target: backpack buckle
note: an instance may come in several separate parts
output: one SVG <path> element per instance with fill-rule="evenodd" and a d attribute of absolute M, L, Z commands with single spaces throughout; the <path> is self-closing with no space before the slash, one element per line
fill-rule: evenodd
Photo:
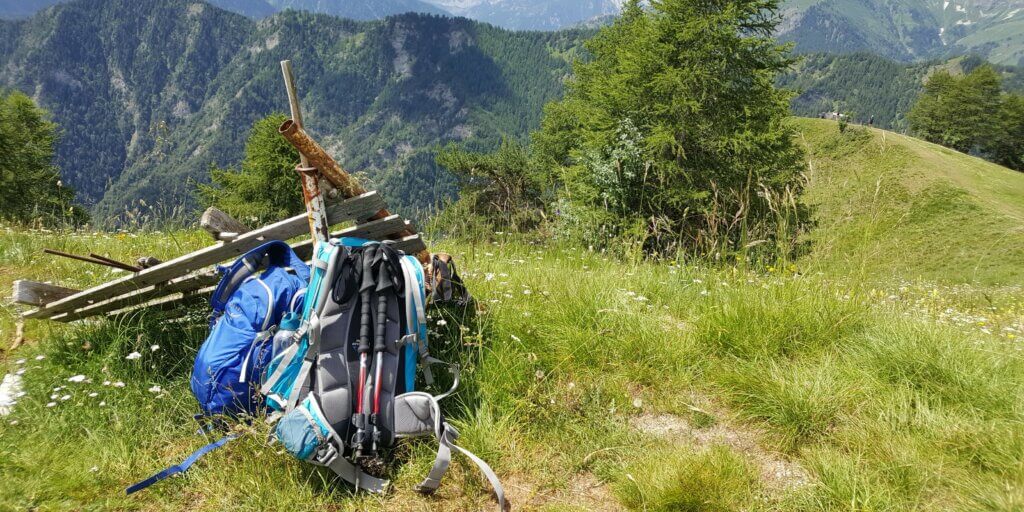
<path fill-rule="evenodd" d="M 328 466 L 333 463 L 335 459 L 339 456 L 339 450 L 335 447 L 334 443 L 329 441 L 319 448 L 315 454 L 313 461 L 315 463 L 324 466 Z"/>

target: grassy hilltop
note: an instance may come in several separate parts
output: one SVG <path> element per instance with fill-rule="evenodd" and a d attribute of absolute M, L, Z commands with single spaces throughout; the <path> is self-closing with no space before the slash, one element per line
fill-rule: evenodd
<path fill-rule="evenodd" d="M 806 199 L 817 212 L 808 252 L 793 262 L 759 270 L 671 263 L 626 264 L 583 250 L 503 237 L 471 243 L 437 242 L 456 256 L 477 302 L 477 313 L 434 309 L 431 320 L 435 351 L 466 366 L 464 390 L 446 405 L 466 446 L 493 464 L 517 510 L 1018 510 L 1024 507 L 1024 363 L 1019 336 L 1023 335 L 1024 175 L 906 137 L 875 131 L 840 135 L 831 121 L 796 120 L 811 163 Z M 195 435 L 187 377 L 195 350 L 205 334 L 201 319 L 191 328 L 144 316 L 69 327 L 33 324 L 26 347 L 2 356 L 0 373 L 24 371 L 26 394 L 0 425 L 0 508 L 202 510 L 330 507 L 341 510 L 477 510 L 492 507 L 476 471 L 460 460 L 434 499 L 411 492 L 434 458 L 430 442 L 406 444 L 396 455 L 394 495 L 384 498 L 356 495 L 265 443 L 265 426 L 238 427 L 256 431 L 205 459 L 187 474 L 128 498 L 123 487 L 177 461 L 205 442 Z M 202 234 L 187 232 L 141 235 L 65 234 L 0 231 L 0 287 L 18 276 L 86 286 L 112 276 L 71 263 L 41 260 L 41 247 L 106 250 L 116 257 L 178 254 L 206 244 Z M 5 304 L 0 326 L 8 340 L 14 308 Z"/>

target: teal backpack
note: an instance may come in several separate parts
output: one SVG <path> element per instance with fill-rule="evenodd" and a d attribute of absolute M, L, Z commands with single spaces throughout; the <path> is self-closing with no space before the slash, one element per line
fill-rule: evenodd
<path fill-rule="evenodd" d="M 494 489 L 500 508 L 505 509 L 504 491 L 496 475 L 483 460 L 455 444 L 459 432 L 445 420 L 437 402 L 453 393 L 458 385 L 458 366 L 444 363 L 429 355 L 424 307 L 426 302 L 424 270 L 417 259 L 394 250 L 389 244 L 355 239 L 341 239 L 318 245 L 302 317 L 294 342 L 274 358 L 266 368 L 261 392 L 278 419 L 274 436 L 290 454 L 305 461 L 328 468 L 358 489 L 379 493 L 387 491 L 390 482 L 362 470 L 403 437 L 435 436 L 439 443 L 437 457 L 427 477 L 416 488 L 425 495 L 436 491 L 449 466 L 453 450 L 464 454 L 479 467 Z M 433 384 L 431 365 L 445 364 L 454 375 L 452 388 L 437 396 L 414 389 L 418 371 L 427 385 Z"/>

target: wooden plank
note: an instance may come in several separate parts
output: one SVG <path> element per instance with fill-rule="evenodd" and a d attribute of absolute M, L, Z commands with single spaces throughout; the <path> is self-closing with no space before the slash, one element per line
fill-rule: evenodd
<path fill-rule="evenodd" d="M 156 312 L 169 312 L 180 311 L 184 313 L 180 308 L 183 303 L 200 302 L 206 299 L 215 289 L 215 287 L 209 287 L 183 293 L 179 293 L 143 304 L 131 306 L 108 313 L 109 317 L 120 316 L 144 310 Z M 168 319 L 173 318 L 181 314 L 167 316 Z"/>
<path fill-rule="evenodd" d="M 383 199 L 376 191 L 371 191 L 356 197 L 335 202 L 328 202 L 327 213 L 328 221 L 330 225 L 334 225 L 348 221 L 355 221 L 360 222 L 370 218 L 386 205 Z"/>
<path fill-rule="evenodd" d="M 183 292 L 190 292 L 198 289 L 215 285 L 219 282 L 220 276 L 214 269 L 205 269 L 173 280 L 95 303 L 68 313 L 63 313 L 50 317 L 54 320 L 65 322 L 69 322 L 114 311 L 153 300 L 157 298 Z"/>
<path fill-rule="evenodd" d="M 205 267 L 242 254 L 269 240 L 286 240 L 302 234 L 308 226 L 307 217 L 303 214 L 246 233 L 231 241 L 225 242 L 182 256 L 132 275 L 94 287 L 77 294 L 47 304 L 35 310 L 25 313 L 22 317 L 31 319 L 48 318 L 127 293 L 156 285 Z M 328 217 L 333 223 L 367 218 L 380 209 L 384 202 L 375 191 L 328 206 Z"/>
<path fill-rule="evenodd" d="M 354 226 L 332 233 L 331 238 L 351 237 L 382 241 L 390 235 L 406 230 L 413 230 L 414 228 L 411 222 L 402 219 L 397 215 L 392 215 L 385 218 L 368 222 Z M 312 258 L 313 245 L 311 241 L 306 240 L 292 246 L 297 255 L 304 260 L 308 260 Z"/>
<path fill-rule="evenodd" d="M 221 240 L 221 234 L 233 233 L 237 235 L 251 231 L 248 227 L 224 212 L 214 207 L 209 207 L 202 215 L 200 219 L 200 226 L 210 234 L 214 240 Z"/>
<path fill-rule="evenodd" d="M 58 300 L 81 292 L 78 290 L 73 289 L 50 284 L 27 280 L 16 280 L 13 284 L 12 300 L 16 303 L 35 306 L 41 306 L 46 303 Z"/>
<path fill-rule="evenodd" d="M 386 238 L 387 236 L 410 228 L 412 224 L 397 215 L 391 215 L 386 217 L 350 227 L 340 231 L 335 235 L 331 235 L 336 238 L 349 237 L 362 238 L 372 240 L 381 240 Z"/>
<path fill-rule="evenodd" d="M 394 247 L 398 250 L 410 255 L 417 255 L 428 249 L 422 237 L 418 234 L 414 235 L 408 236 L 402 238 L 394 242 Z"/>

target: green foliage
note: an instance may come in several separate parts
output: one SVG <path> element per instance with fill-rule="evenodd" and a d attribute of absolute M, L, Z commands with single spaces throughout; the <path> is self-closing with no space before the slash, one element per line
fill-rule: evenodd
<path fill-rule="evenodd" d="M 529 148 L 513 139 L 505 138 L 497 150 L 491 153 L 477 153 L 466 151 L 453 143 L 438 152 L 437 163 L 458 177 L 460 189 L 459 205 L 450 206 L 451 212 L 441 216 L 470 215 L 487 229 L 491 228 L 510 231 L 526 231 L 536 228 L 545 218 L 544 192 L 551 189 L 546 170 L 530 152 Z M 439 224 L 455 226 L 460 225 L 459 219 L 451 218 Z"/>
<path fill-rule="evenodd" d="M 918 101 L 910 113 L 910 127 L 924 139 L 964 152 L 969 152 L 993 132 L 1000 101 L 1000 81 L 998 75 L 989 66 L 984 66 L 959 79 L 944 71 L 937 72 L 928 81 Z"/>
<path fill-rule="evenodd" d="M 904 131 L 908 126 L 907 115 L 931 74 L 944 70 L 954 74 L 968 73 L 987 63 L 977 56 L 957 57 L 948 60 L 904 63 L 869 53 L 835 54 L 804 54 L 790 70 L 779 77 L 778 85 L 794 92 L 791 107 L 794 114 L 805 117 L 819 117 L 824 113 L 849 109 L 857 113 L 852 122 L 866 125 L 871 119 L 876 127 Z M 1004 87 L 1010 91 L 1021 91 L 1024 86 L 1024 69 L 1012 66 L 993 66 L 1003 79 Z"/>
<path fill-rule="evenodd" d="M 792 131 L 784 122 L 788 114 L 787 94 L 774 88 L 775 76 L 791 64 L 786 48 L 776 45 L 771 35 L 778 22 L 776 1 L 740 0 L 711 4 L 689 0 L 665 0 L 645 9 L 636 2 L 628 3 L 621 18 L 585 44 L 594 59 L 577 65 L 565 99 L 548 106 L 541 131 L 534 138 L 545 158 L 556 166 L 564 187 L 558 211 L 572 233 L 591 245 L 604 247 L 625 241 L 644 253 L 673 253 L 684 249 L 704 253 L 723 252 L 743 247 L 749 234 L 771 237 L 775 221 L 771 198 L 798 187 L 796 181 L 802 166 L 802 152 L 792 141 Z"/>
<path fill-rule="evenodd" d="M 679 448 L 660 450 L 647 459 L 628 469 L 631 478 L 620 485 L 618 491 L 624 502 L 630 509 L 657 512 L 724 512 L 740 510 L 757 510 L 757 495 L 761 491 L 755 468 L 745 460 L 724 446 L 717 446 L 704 452 L 693 452 Z"/>
<path fill-rule="evenodd" d="M 303 212 L 305 208 L 299 176 L 295 169 L 299 162 L 299 154 L 278 132 L 278 127 L 288 118 L 282 114 L 272 114 L 254 124 L 245 147 L 245 156 L 238 168 L 221 169 L 214 167 L 210 170 L 211 185 L 199 184 L 197 190 L 202 206 L 215 206 L 240 221 L 254 225 L 268 224 Z"/>
<path fill-rule="evenodd" d="M 955 77 L 945 72 L 939 72 L 931 77 L 910 114 L 911 127 L 923 138 L 965 153 L 976 152 L 997 163 L 1019 170 L 1024 170 L 1024 97 L 1014 94 L 1001 92 L 1001 77 L 992 67 L 985 65 L 975 69 L 963 77 Z"/>
<path fill-rule="evenodd" d="M 57 125 L 50 121 L 48 113 L 35 105 L 29 97 L 19 92 L 12 92 L 0 98 L 0 199 L 0 220 L 48 225 L 65 223 L 76 225 L 84 222 L 89 218 L 83 210 L 73 205 L 74 191 L 61 182 L 58 169 L 54 164 L 54 146 L 57 140 Z"/>
<path fill-rule="evenodd" d="M 1013 169 L 1024 171 L 1024 95 L 1016 94 L 1004 94 L 1002 104 L 996 119 L 994 132 L 980 144 L 983 152 L 990 160 Z"/>

